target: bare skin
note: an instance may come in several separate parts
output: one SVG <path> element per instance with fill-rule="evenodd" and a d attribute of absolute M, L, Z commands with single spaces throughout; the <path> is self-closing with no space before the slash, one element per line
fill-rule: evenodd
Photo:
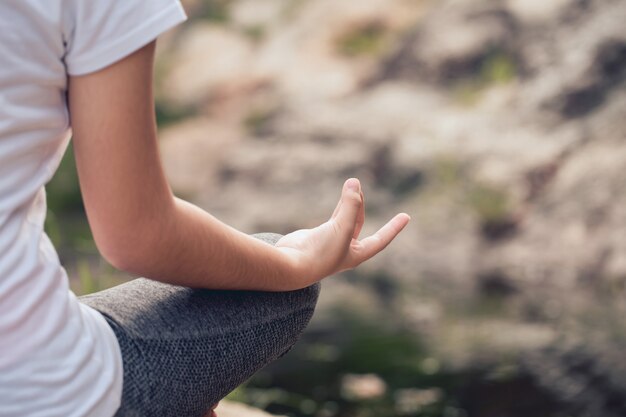
<path fill-rule="evenodd" d="M 383 250 L 408 223 L 409 215 L 398 214 L 372 236 L 358 239 L 364 220 L 364 202 L 359 181 L 353 178 L 346 181 L 337 207 L 328 221 L 313 229 L 296 231 L 283 237 L 274 247 L 235 230 L 194 205 L 174 197 L 165 178 L 159 155 L 153 102 L 152 75 L 155 43 L 151 43 L 124 59 L 98 72 L 69 79 L 69 105 L 73 130 L 73 139 L 81 187 L 88 217 L 96 243 L 104 257 L 116 267 L 143 276 L 169 283 L 199 288 L 286 291 L 303 288 L 339 271 L 353 268 Z"/>
<path fill-rule="evenodd" d="M 154 42 L 111 66 L 91 74 L 69 78 L 68 95 L 75 153 L 81 188 L 89 222 L 98 248 L 109 262 L 120 269 L 163 282 L 197 288 L 274 291 L 288 291 L 304 288 L 332 274 L 355 267 L 382 251 L 410 221 L 407 214 L 399 213 L 373 235 L 360 239 L 360 233 L 365 220 L 364 198 L 359 181 L 353 178 L 346 181 L 336 208 L 328 220 L 316 228 L 296 231 L 283 237 L 273 246 L 237 231 L 196 206 L 174 197 L 166 180 L 159 156 L 152 89 L 154 52 Z M 215 416 L 210 410 L 207 416 Z"/>
<path fill-rule="evenodd" d="M 211 408 L 204 417 L 217 417 L 215 410 L 219 404 L 217 404 L 211 407 Z"/>

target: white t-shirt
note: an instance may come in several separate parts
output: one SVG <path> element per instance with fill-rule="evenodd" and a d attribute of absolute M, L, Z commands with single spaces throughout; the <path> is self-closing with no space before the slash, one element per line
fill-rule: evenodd
<path fill-rule="evenodd" d="M 100 313 L 80 303 L 69 289 L 67 276 L 50 241 L 43 230 L 46 207 L 44 185 L 52 177 L 67 146 L 70 134 L 66 101 L 67 76 L 85 74 L 99 70 L 130 54 L 186 18 L 179 0 L 0 0 L 0 417 L 112 416 L 120 405 L 123 373 L 120 350 L 114 334 Z"/>

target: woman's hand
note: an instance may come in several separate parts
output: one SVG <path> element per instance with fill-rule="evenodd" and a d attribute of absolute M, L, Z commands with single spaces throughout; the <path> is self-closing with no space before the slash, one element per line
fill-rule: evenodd
<path fill-rule="evenodd" d="M 381 251 L 397 236 L 408 223 L 411 217 L 403 213 L 397 215 L 371 236 L 358 240 L 363 225 L 365 216 L 364 197 L 358 180 L 353 178 L 346 181 L 343 187 L 342 194 L 338 204 L 329 220 L 316 228 L 299 230 L 284 236 L 276 243 L 276 247 L 289 257 L 296 271 L 296 277 L 304 277 L 303 287 L 309 285 L 337 272 L 354 268 L 363 262 L 371 258 Z"/>
<path fill-rule="evenodd" d="M 314 229 L 292 233 L 279 241 L 278 249 L 232 228 L 198 207 L 173 197 L 160 162 L 156 129 L 152 85 L 152 71 L 155 46 L 153 42 L 107 68 L 86 75 L 69 77 L 68 91 L 74 146 L 83 199 L 95 240 L 104 257 L 113 265 L 134 274 L 172 284 L 197 288 L 236 290 L 285 291 L 304 287 L 333 273 L 354 267 L 382 250 L 408 222 L 407 214 L 398 215 L 374 235 L 359 241 L 358 236 L 364 220 L 363 200 L 358 180 L 352 179 L 346 182 L 339 205 L 329 221 Z"/>

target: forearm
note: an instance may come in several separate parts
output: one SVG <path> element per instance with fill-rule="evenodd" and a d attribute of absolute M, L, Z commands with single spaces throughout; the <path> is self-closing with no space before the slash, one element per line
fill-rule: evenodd
<path fill-rule="evenodd" d="M 383 250 L 408 223 L 409 215 L 398 214 L 370 237 L 358 239 L 364 220 L 364 197 L 357 179 L 349 179 L 344 185 L 339 203 L 330 219 L 317 227 L 293 232 L 279 240 L 275 248 L 231 228 L 200 209 L 173 197 L 165 177 L 159 157 L 153 102 L 152 84 L 153 42 L 107 68 L 86 75 L 69 77 L 68 96 L 78 172 L 86 210 L 96 243 L 104 257 L 117 267 L 152 279 L 194 287 L 221 289 L 288 290 L 302 288 L 337 272 L 353 268 Z"/>
<path fill-rule="evenodd" d="M 200 288 L 248 290 L 284 291 L 301 288 L 310 284 L 305 277 L 295 276 L 295 270 L 289 258 L 270 245 L 236 230 L 218 220 L 210 214 L 191 204 L 176 198 L 173 204 L 153 226 L 151 230 L 138 234 L 145 237 L 146 241 L 136 243 L 132 261 L 123 268 L 152 279 L 179 285 Z"/>

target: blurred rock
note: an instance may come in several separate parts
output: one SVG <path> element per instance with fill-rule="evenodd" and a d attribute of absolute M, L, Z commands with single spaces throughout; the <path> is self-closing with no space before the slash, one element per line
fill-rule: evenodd
<path fill-rule="evenodd" d="M 272 417 L 272 415 L 257 409 L 248 406 L 243 404 L 227 401 L 221 401 L 219 405 L 216 409 L 216 414 L 220 417 Z M 278 415 L 273 417 L 279 417 Z"/>
<path fill-rule="evenodd" d="M 343 305 L 369 317 L 386 311 L 399 324 L 423 336 L 447 362 L 461 366 L 497 362 L 499 357 L 539 358 L 528 367 L 549 390 L 551 386 L 567 403 L 617 404 L 626 393 L 620 366 L 610 367 L 604 358 L 618 362 L 624 343 L 619 323 L 626 272 L 626 138 L 626 30 L 626 3 L 620 0 L 496 1 L 353 1 L 311 0 L 287 7 L 273 0 L 258 9 L 246 0 L 232 6 L 233 23 L 217 27 L 192 21 L 190 28 L 178 34 L 180 45 L 164 52 L 172 61 L 163 77 L 163 95 L 179 105 L 192 105 L 200 114 L 163 132 L 164 161 L 174 188 L 228 223 L 247 232 L 272 231 L 284 233 L 326 222 L 335 207 L 343 180 L 354 175 L 362 179 L 368 210 L 363 235 L 372 233 L 398 210 L 412 214 L 413 221 L 385 253 L 356 270 L 359 278 L 329 284 L 329 295 L 322 295 L 320 320 L 333 327 L 333 305 Z M 555 350 L 564 331 L 586 340 L 592 329 L 597 338 L 584 353 L 571 353 L 587 362 L 580 376 L 566 359 L 571 346 Z M 386 301 L 364 278 L 383 272 L 391 281 Z M 594 406 L 588 415 L 618 416 L 623 408 Z M 263 26 L 263 36 L 254 40 L 242 27 Z M 598 374 L 605 378 L 607 390 L 592 388 Z"/>
<path fill-rule="evenodd" d="M 576 0 L 554 0 L 550 1 L 536 0 L 508 0 L 506 3 L 507 7 L 514 15 L 514 16 L 522 21 L 530 23 L 540 22 L 548 20 L 553 20 L 559 17 L 567 7 L 575 6 Z"/>
<path fill-rule="evenodd" d="M 443 396 L 441 390 L 434 388 L 432 389 L 404 389 L 396 391 L 394 396 L 396 401 L 396 410 L 401 415 L 413 415 L 420 412 L 425 406 L 428 406 L 441 400 Z"/>
<path fill-rule="evenodd" d="M 214 192 L 219 185 L 218 176 L 219 168 L 227 158 L 228 153 L 243 136 L 242 130 L 225 123 L 201 118 L 199 119 L 192 119 L 160 131 L 160 136 L 164 167 L 170 183 L 175 191 L 188 198 L 192 198 L 200 194 Z"/>
<path fill-rule="evenodd" d="M 377 398 L 383 396 L 385 393 L 387 388 L 385 382 L 378 376 L 374 374 L 366 374 L 364 375 L 345 375 L 342 380 L 342 384 L 341 391 L 344 398 L 352 400 L 367 400 Z"/>
<path fill-rule="evenodd" d="M 384 266 L 400 281 L 413 282 L 418 278 L 451 281 L 459 296 L 480 286 L 480 278 L 501 270 L 524 295 L 527 285 L 546 285 L 561 289 L 576 286 L 581 276 L 624 276 L 624 225 L 620 197 L 624 182 L 623 117 L 626 101 L 623 85 L 626 6 L 620 1 L 559 2 L 541 8 L 539 4 L 525 5 L 541 15 L 569 13 L 570 18 L 530 23 L 520 17 L 520 2 L 440 2 L 428 9 L 400 2 L 343 2 L 339 5 L 317 0 L 300 6 L 288 20 L 274 22 L 267 39 L 257 49 L 238 31 L 196 23 L 180 37 L 181 49 L 170 52 L 176 63 L 165 77 L 165 91 L 174 100 L 196 103 L 214 95 L 207 118 L 173 127 L 163 133 L 164 159 L 175 189 L 196 196 L 196 200 L 226 221 L 247 231 L 273 229 L 283 232 L 320 223 L 332 212 L 343 179 L 359 175 L 367 192 L 370 220 L 364 233 L 400 209 L 418 215 L 392 249 L 364 268 L 371 271 Z M 369 60 L 380 65 L 380 75 L 363 86 L 357 64 L 335 51 L 332 40 L 357 23 L 376 20 L 395 31 L 413 24 L 415 29 L 396 39 L 396 52 Z M 269 87 L 263 95 L 255 88 L 228 88 L 234 85 L 249 86 L 262 81 Z M 452 85 L 463 78 L 469 80 L 469 90 Z M 317 24 L 330 8 L 334 12 L 325 25 Z M 234 9 L 252 7 L 239 1 Z M 215 99 L 226 90 L 229 98 Z"/>
<path fill-rule="evenodd" d="M 405 39 L 396 52 L 385 64 L 379 78 L 383 80 L 399 78 L 420 81 L 437 81 L 441 83 L 447 83 L 479 73 L 483 64 L 494 54 L 502 54 L 513 55 L 517 32 L 517 24 L 505 9 L 488 2 L 464 3 L 444 2 L 442 6 L 434 8 L 415 29 L 413 33 Z"/>
<path fill-rule="evenodd" d="M 263 30 L 271 30 L 270 25 L 278 24 L 280 19 L 285 15 L 288 10 L 289 4 L 288 0 L 265 0 L 261 2 L 253 0 L 236 1 L 232 8 L 231 15 L 234 24 L 246 28 L 259 28 Z"/>
<path fill-rule="evenodd" d="M 524 358 L 525 367 L 541 384 L 546 389 L 556 393 L 562 402 L 566 405 L 564 410 L 585 417 L 599 416 L 608 417 L 620 417 L 626 414 L 626 401 L 623 395 L 626 382 L 621 350 L 611 349 L 615 341 L 601 341 L 594 337 L 590 340 L 578 341 L 571 341 L 561 340 L 559 344 L 531 353 Z"/>
<path fill-rule="evenodd" d="M 172 51 L 170 59 L 176 63 L 164 78 L 162 88 L 164 97 L 175 105 L 183 106 L 196 105 L 208 99 L 219 89 L 233 88 L 241 84 L 247 84 L 251 82 L 249 69 L 251 64 L 253 47 L 250 41 L 242 35 L 233 30 L 204 23 L 197 23 L 187 28 L 176 43 L 183 46 Z"/>
<path fill-rule="evenodd" d="M 354 60 L 340 54 L 339 41 L 346 33 L 365 26 L 369 23 L 375 23 L 389 31 L 399 30 L 407 23 L 407 18 L 415 14 L 412 7 L 407 10 L 406 1 L 375 0 L 364 2 L 336 2 L 329 0 L 304 1 L 279 30 L 274 29 L 259 51 L 256 67 L 260 75 L 274 79 L 278 89 L 295 101 L 302 101 L 338 98 L 357 90 L 361 80 L 367 76 L 373 67 L 371 60 Z"/>

